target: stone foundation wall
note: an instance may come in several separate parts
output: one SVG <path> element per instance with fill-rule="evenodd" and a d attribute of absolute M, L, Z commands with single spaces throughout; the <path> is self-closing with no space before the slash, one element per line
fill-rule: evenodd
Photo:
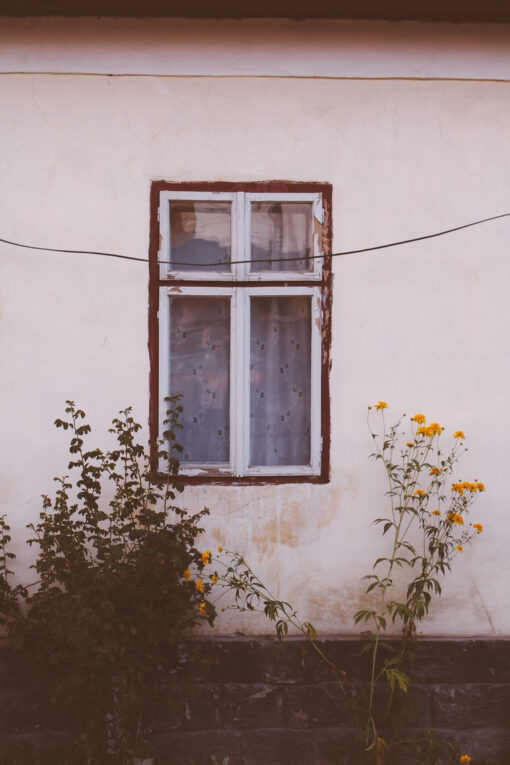
<path fill-rule="evenodd" d="M 281 644 L 272 639 L 242 639 L 191 642 L 183 651 L 183 670 L 171 693 L 171 704 L 161 708 L 157 731 L 162 763 L 176 765 L 355 765 L 363 761 L 349 753 L 354 733 L 352 716 L 327 665 L 318 658 L 305 641 L 290 639 Z M 444 641 L 422 641 L 417 647 L 412 670 L 413 682 L 408 697 L 407 724 L 411 735 L 418 729 L 433 729 L 457 744 L 473 758 L 472 765 L 508 765 L 510 761 L 510 641 L 452 640 Z M 8 649 L 0 650 L 0 741 L 19 740 L 45 747 L 70 736 L 65 723 L 43 704 L 44 691 L 38 678 L 10 658 Z M 354 640 L 325 640 L 319 644 L 330 659 L 347 673 L 349 695 L 359 698 L 366 692 L 368 658 L 360 656 L 361 643 Z M 450 761 L 438 756 L 437 763 Z"/>

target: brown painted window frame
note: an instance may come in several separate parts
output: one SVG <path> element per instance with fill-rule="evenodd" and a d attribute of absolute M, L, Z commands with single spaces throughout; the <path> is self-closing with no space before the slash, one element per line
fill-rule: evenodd
<path fill-rule="evenodd" d="M 305 483 L 318 484 L 328 483 L 330 479 L 330 443 L 331 439 L 329 382 L 331 362 L 332 272 L 330 255 L 332 251 L 332 187 L 329 183 L 278 181 L 250 182 L 170 182 L 161 180 L 152 182 L 150 197 L 149 289 L 148 343 L 150 363 L 149 388 L 150 393 L 149 410 L 149 427 L 152 450 L 153 467 L 157 469 L 156 445 L 159 434 L 159 325 L 158 316 L 161 287 L 171 284 L 176 287 L 189 285 L 215 287 L 225 287 L 226 281 L 173 279 L 161 279 L 158 255 L 160 244 L 160 224 L 159 217 L 160 193 L 164 191 L 189 192 L 314 193 L 321 193 L 325 213 L 324 217 L 322 249 L 325 255 L 321 280 L 313 283 L 321 288 L 322 300 L 321 414 L 321 471 L 319 475 L 246 476 L 206 475 L 180 475 L 179 480 L 186 485 L 200 484 L 245 485 Z M 276 281 L 278 286 L 310 286 L 310 280 Z M 263 282 L 269 286 L 273 282 Z"/>

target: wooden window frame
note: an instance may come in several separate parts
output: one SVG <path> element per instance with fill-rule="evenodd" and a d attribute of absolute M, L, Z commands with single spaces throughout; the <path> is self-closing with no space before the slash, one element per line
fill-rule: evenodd
<path fill-rule="evenodd" d="M 247 365 L 243 374 L 238 375 L 232 384 L 231 419 L 235 429 L 231 431 L 231 463 L 229 467 L 187 467 L 180 472 L 182 483 L 236 485 L 298 483 L 328 483 L 330 471 L 330 410 L 329 381 L 331 338 L 331 304 L 332 278 L 330 258 L 332 233 L 331 220 L 332 188 L 330 184 L 273 181 L 250 183 L 221 182 L 213 183 L 179 183 L 156 181 L 152 183 L 150 206 L 151 212 L 149 258 L 149 327 L 150 389 L 149 424 L 153 455 L 153 465 L 156 470 L 156 445 L 161 426 L 162 374 L 168 367 L 164 357 L 166 344 L 160 341 L 160 324 L 166 321 L 166 305 L 171 294 L 232 295 L 235 301 L 249 301 L 252 295 L 308 295 L 312 297 L 313 315 L 312 334 L 312 367 L 311 374 L 312 396 L 312 458 L 310 466 L 249 467 L 247 463 L 248 428 L 234 423 L 232 413 L 246 384 Z M 252 201 L 314 201 L 314 220 L 320 224 L 314 238 L 314 254 L 323 254 L 324 258 L 315 258 L 313 270 L 305 272 L 251 272 L 248 265 L 233 266 L 233 273 L 178 271 L 160 263 L 168 243 L 167 217 L 160 214 L 160 206 L 168 199 L 211 199 L 211 195 L 218 200 L 224 199 L 233 202 L 232 226 L 233 251 L 246 254 L 249 240 L 249 207 Z M 237 362 L 234 357 L 231 369 L 234 376 Z M 249 320 L 245 321 L 244 332 L 249 331 Z M 241 231 L 245 241 L 240 241 Z"/>

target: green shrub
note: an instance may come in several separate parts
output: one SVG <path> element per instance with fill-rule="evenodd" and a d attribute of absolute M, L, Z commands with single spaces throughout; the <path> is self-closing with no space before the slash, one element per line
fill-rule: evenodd
<path fill-rule="evenodd" d="M 191 516 L 174 502 L 179 491 L 176 431 L 180 406 L 171 399 L 164 442 L 155 445 L 156 455 L 136 440 L 141 426 L 134 421 L 130 409 L 123 410 L 110 429 L 118 442 L 114 450 L 85 449 L 85 438 L 91 432 L 84 413 L 68 400 L 65 420 L 56 420 L 56 426 L 71 433 L 69 475 L 56 479 L 58 487 L 54 497 L 43 495 L 43 508 L 37 524 L 29 526 L 34 536 L 28 541 L 39 548 L 35 567 L 38 577 L 33 595 L 21 586 L 10 588 L 7 546 L 10 530 L 3 517 L 0 531 L 0 612 L 15 645 L 35 659 L 50 684 L 51 700 L 66 713 L 67 720 L 78 733 L 80 757 L 84 763 L 136 763 L 152 756 L 151 738 L 160 692 L 179 669 L 178 645 L 185 631 L 205 617 L 212 623 L 215 615 L 214 606 L 206 600 L 211 584 L 200 580 L 200 590 L 188 575 L 190 566 L 201 572 L 206 559 L 195 546 L 200 520 L 207 510 Z M 167 461 L 167 474 L 162 477 L 155 469 L 162 459 Z"/>

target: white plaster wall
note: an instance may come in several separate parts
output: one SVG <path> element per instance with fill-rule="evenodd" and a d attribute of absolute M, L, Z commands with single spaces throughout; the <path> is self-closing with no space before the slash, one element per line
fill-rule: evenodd
<path fill-rule="evenodd" d="M 388 78 L 510 79 L 510 24 L 474 24 L 323 20 L 229 20 L 69 18 L 49 19 L 9 19 L 0 17 L 0 71 L 73 73 L 222 76 L 275 76 Z"/>
<path fill-rule="evenodd" d="M 333 184 L 334 250 L 345 250 L 423 234 L 510 210 L 510 84 L 500 83 L 241 78 L 64 76 L 12 74 L 0 76 L 0 237 L 45 246 L 113 251 L 146 258 L 148 250 L 149 194 L 151 180 L 268 180 L 325 181 Z M 368 461 L 371 443 L 365 423 L 366 406 L 382 398 L 390 403 L 389 415 L 421 410 L 453 431 L 460 427 L 470 437 L 461 477 L 482 479 L 488 487 L 473 516 L 486 530 L 464 554 L 423 628 L 428 635 L 510 635 L 507 485 L 507 383 L 510 373 L 507 339 L 510 316 L 509 220 L 505 219 L 457 234 L 396 249 L 339 258 L 334 261 L 332 404 L 332 479 L 329 485 L 188 488 L 184 497 L 190 509 L 211 508 L 206 545 L 219 543 L 243 553 L 267 583 L 324 633 L 353 634 L 352 615 L 364 602 L 361 579 L 385 548 L 371 521 L 383 513 L 385 484 L 380 467 Z M 0 512 L 8 512 L 15 536 L 19 576 L 26 581 L 30 553 L 23 547 L 24 525 L 38 516 L 41 492 L 53 490 L 51 477 L 65 471 L 66 437 L 51 426 L 68 397 L 80 402 L 98 433 L 121 407 L 131 403 L 139 420 L 146 423 L 148 406 L 147 267 L 140 263 L 22 250 L 0 243 Z M 268 632 L 268 624 L 225 613 L 218 621 L 217 632 Z"/>

